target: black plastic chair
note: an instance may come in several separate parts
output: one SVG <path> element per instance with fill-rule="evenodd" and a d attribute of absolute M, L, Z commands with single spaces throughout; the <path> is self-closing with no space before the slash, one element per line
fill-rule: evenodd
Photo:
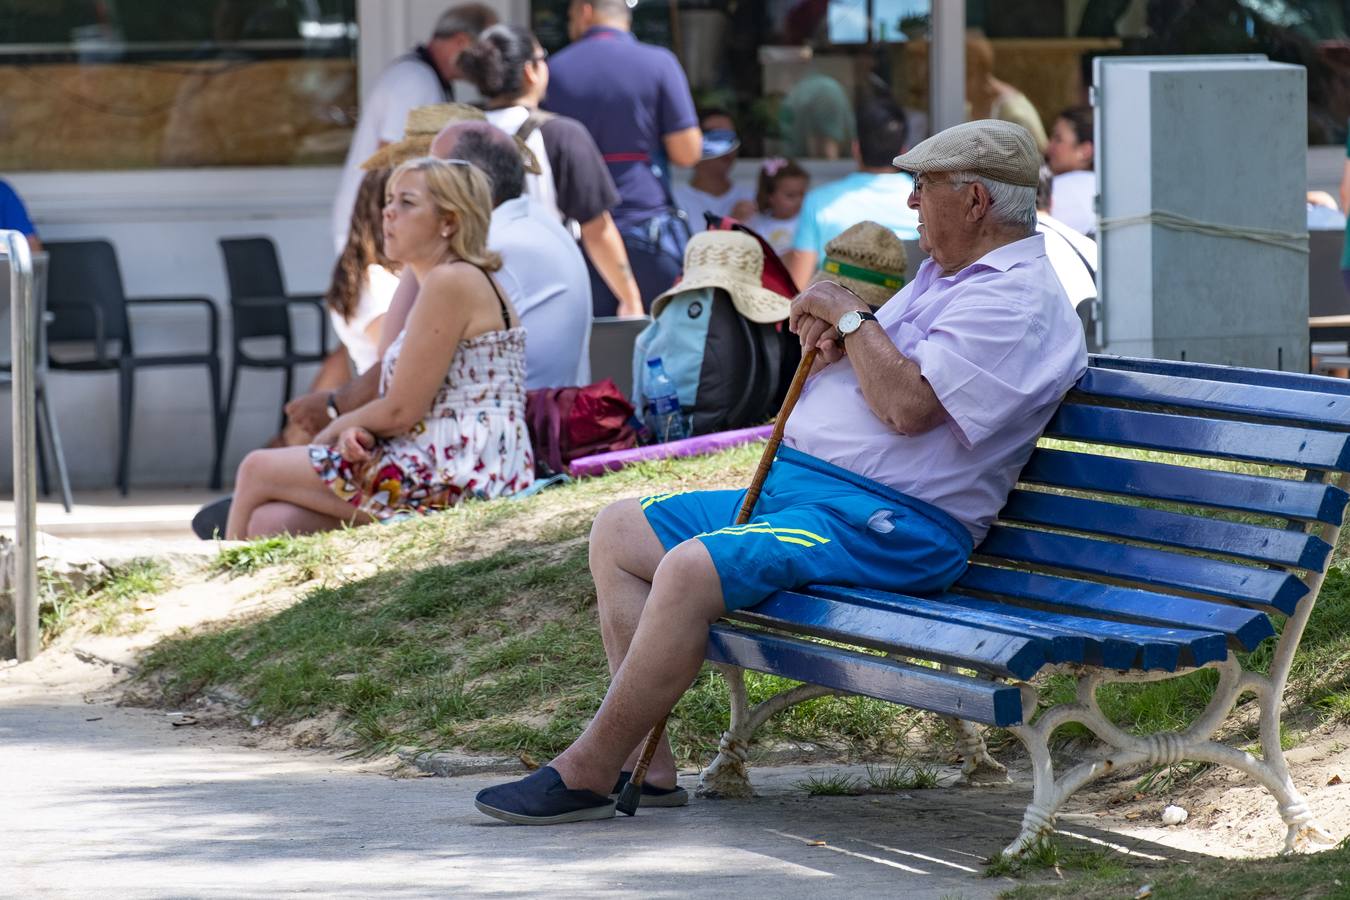
<path fill-rule="evenodd" d="M 214 481 L 221 482 L 220 470 L 241 369 L 245 367 L 284 370 L 284 384 L 279 427 L 285 426 L 284 406 L 292 395 L 295 365 L 322 363 L 328 354 L 326 307 L 322 295 L 286 295 L 280 264 L 272 240 L 266 237 L 220 238 L 229 287 L 233 337 L 232 368 L 222 427 L 219 432 Z M 318 321 L 319 353 L 307 353 L 295 351 L 289 307 L 297 304 L 315 306 Z M 245 350 L 245 343 L 264 338 L 281 339 L 281 353 L 276 355 L 263 355 Z"/>
<path fill-rule="evenodd" d="M 217 445 L 221 428 L 220 399 L 219 318 L 215 304 L 207 297 L 126 298 L 115 250 L 107 240 L 48 242 L 44 245 L 49 255 L 48 305 L 54 317 L 48 328 L 50 369 L 69 372 L 117 372 L 119 385 L 119 436 L 118 485 L 122 495 L 128 494 L 131 432 L 135 371 L 144 368 L 206 366 L 210 379 L 210 406 Z M 205 312 L 210 336 L 207 351 L 145 355 L 136 354 L 128 309 L 171 304 L 199 305 Z M 75 352 L 61 344 L 81 343 Z M 211 488 L 219 488 L 219 481 L 213 477 Z"/>

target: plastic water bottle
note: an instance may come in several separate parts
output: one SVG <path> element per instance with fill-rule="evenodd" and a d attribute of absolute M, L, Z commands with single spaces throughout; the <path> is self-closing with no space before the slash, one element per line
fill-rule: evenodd
<path fill-rule="evenodd" d="M 654 440 L 661 443 L 682 439 L 689 435 L 681 409 L 675 385 L 665 371 L 660 357 L 648 358 L 643 393 L 645 399 L 644 410 L 644 421 Z"/>

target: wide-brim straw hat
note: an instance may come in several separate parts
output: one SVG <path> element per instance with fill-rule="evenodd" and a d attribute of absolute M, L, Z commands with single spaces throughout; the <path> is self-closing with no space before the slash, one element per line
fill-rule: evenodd
<path fill-rule="evenodd" d="M 487 121 L 484 112 L 476 107 L 457 103 L 444 103 L 413 108 L 407 115 L 403 139 L 380 148 L 360 165 L 363 170 L 394 168 L 409 160 L 430 155 L 431 145 L 437 134 L 451 123 L 469 121 Z M 517 138 L 516 143 L 520 151 L 525 171 L 538 175 L 543 170 L 533 152 Z"/>
<path fill-rule="evenodd" d="M 907 259 L 903 243 L 891 229 L 872 221 L 863 221 L 855 224 L 827 243 L 821 267 L 811 281 L 830 281 L 839 283 L 856 294 L 872 307 L 878 307 L 890 300 L 906 283 Z"/>
<path fill-rule="evenodd" d="M 652 303 L 651 312 L 654 318 L 671 298 L 680 292 L 703 288 L 721 288 L 728 293 L 737 311 L 746 318 L 757 323 L 773 323 L 787 319 L 791 304 L 790 299 L 763 287 L 761 281 L 764 265 L 763 249 L 756 239 L 742 232 L 718 230 L 700 232 L 690 239 L 685 249 L 683 277 L 678 284 L 658 296 Z"/>

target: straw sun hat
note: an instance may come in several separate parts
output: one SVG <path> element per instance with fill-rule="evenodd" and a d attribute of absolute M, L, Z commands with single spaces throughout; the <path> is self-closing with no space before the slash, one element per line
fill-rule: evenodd
<path fill-rule="evenodd" d="M 655 318 L 673 295 L 688 290 L 711 287 L 726 290 L 736 309 L 749 320 L 759 323 L 779 322 L 788 317 L 791 300 L 762 286 L 761 281 L 764 265 L 763 250 L 755 238 L 738 231 L 702 231 L 690 239 L 685 249 L 683 277 L 678 284 L 658 296 L 652 303 L 651 314 Z"/>
<path fill-rule="evenodd" d="M 829 281 L 839 283 L 856 294 L 874 309 L 891 299 L 906 283 L 906 255 L 903 243 L 890 229 L 871 221 L 863 221 L 855 224 L 827 243 L 821 269 L 811 281 Z"/>
<path fill-rule="evenodd" d="M 475 107 L 457 103 L 444 103 L 418 107 L 410 110 L 406 118 L 404 136 L 401 140 L 381 147 L 361 164 L 361 168 L 368 171 L 385 168 L 393 168 L 409 160 L 430 155 L 431 144 L 438 133 L 452 123 L 470 121 L 487 121 L 483 111 Z M 541 168 L 532 151 L 521 141 L 517 140 L 525 170 L 532 174 L 540 174 Z"/>

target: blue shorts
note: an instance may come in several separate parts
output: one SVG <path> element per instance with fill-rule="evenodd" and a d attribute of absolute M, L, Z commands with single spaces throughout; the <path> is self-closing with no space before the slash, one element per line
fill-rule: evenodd
<path fill-rule="evenodd" d="M 652 495 L 640 501 L 648 521 L 667 551 L 686 540 L 697 539 L 706 547 L 718 572 L 727 611 L 750 607 L 777 591 L 817 583 L 878 589 L 907 594 L 939 592 L 961 576 L 973 546 L 969 531 L 941 510 L 839 467 L 787 447 L 780 447 L 748 525 L 734 525 L 746 490 L 701 491 Z"/>

